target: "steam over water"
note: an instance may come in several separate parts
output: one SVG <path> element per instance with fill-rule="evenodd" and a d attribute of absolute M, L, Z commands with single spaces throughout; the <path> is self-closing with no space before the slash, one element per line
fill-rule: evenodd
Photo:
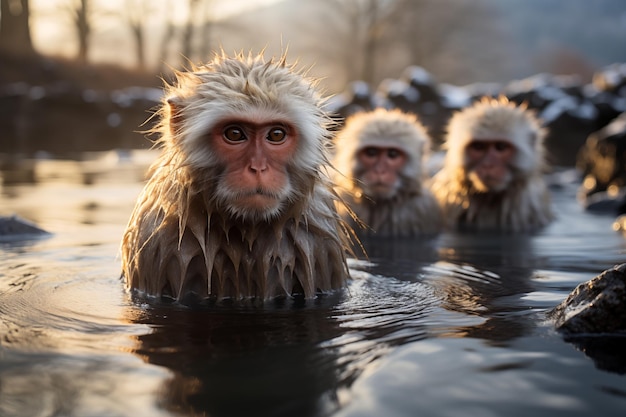
<path fill-rule="evenodd" d="M 344 291 L 302 305 L 289 300 L 260 307 L 240 306 L 193 308 L 133 301 L 123 289 L 118 252 L 122 232 L 138 195 L 145 166 L 120 162 L 92 172 L 74 162 L 46 161 L 36 166 L 37 184 L 4 184 L 0 190 L 0 215 L 16 213 L 53 233 L 50 237 L 0 241 L 0 416 L 456 416 L 622 416 L 626 407 L 626 338 L 617 336 L 565 339 L 545 320 L 544 313 L 558 304 L 576 285 L 625 260 L 626 239 L 610 229 L 615 216 L 584 213 L 574 198 L 579 179 L 570 171 L 557 175 L 553 195 L 559 219 L 537 235 L 518 236 L 445 234 L 430 239 L 366 240 L 370 259 L 350 260 L 354 279 Z"/>

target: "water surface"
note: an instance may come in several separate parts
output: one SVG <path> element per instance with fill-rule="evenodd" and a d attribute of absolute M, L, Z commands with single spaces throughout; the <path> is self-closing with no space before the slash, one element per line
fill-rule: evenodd
<path fill-rule="evenodd" d="M 571 172 L 562 175 L 553 193 L 559 219 L 537 235 L 507 236 L 446 233 L 433 238 L 364 241 L 370 258 L 350 261 L 354 278 L 345 291 L 303 304 L 290 301 L 258 307 L 185 308 L 180 306 L 148 304 L 128 297 L 120 280 L 119 240 L 141 185 L 144 164 L 103 159 L 86 164 L 67 161 L 43 161 L 36 166 L 36 183 L 4 184 L 0 192 L 0 215 L 17 213 L 54 234 L 45 238 L 0 242 L 0 416 L 284 416 L 623 416 L 626 409 L 626 339 L 615 336 L 565 340 L 545 319 L 545 312 L 559 303 L 578 284 L 625 260 L 626 239 L 610 229 L 614 216 L 584 213 L 576 201 L 577 178 Z"/>

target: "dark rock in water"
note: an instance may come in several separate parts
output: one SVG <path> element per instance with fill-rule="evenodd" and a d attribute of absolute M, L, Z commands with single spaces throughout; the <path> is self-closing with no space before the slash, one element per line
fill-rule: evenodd
<path fill-rule="evenodd" d="M 508 99 L 518 104 L 524 103 L 530 108 L 539 111 L 543 110 L 555 101 L 570 97 L 565 91 L 565 87 L 572 82 L 568 79 L 565 83 L 565 78 L 545 73 L 541 73 L 519 80 L 514 80 L 505 85 L 503 93 Z"/>
<path fill-rule="evenodd" d="M 593 84 L 598 90 L 608 92 L 626 97 L 626 63 L 616 63 L 608 66 L 594 74 L 593 80 Z"/>
<path fill-rule="evenodd" d="M 624 212 L 624 205 L 626 201 L 626 189 L 617 189 L 610 192 L 604 191 L 597 192 L 587 196 L 581 193 L 581 201 L 584 209 L 591 212 L 615 214 L 620 214 Z"/>
<path fill-rule="evenodd" d="M 579 152 L 577 166 L 585 177 L 580 193 L 583 201 L 596 193 L 608 191 L 615 196 L 616 191 L 626 186 L 626 111 L 605 127 L 589 135 L 584 146 Z"/>
<path fill-rule="evenodd" d="M 603 130 L 622 113 L 626 113 L 626 64 L 617 64 L 608 67 L 594 75 L 593 83 L 583 83 L 579 77 L 543 73 L 507 83 L 478 83 L 460 87 L 437 83 L 435 77 L 422 67 L 414 65 L 407 67 L 397 79 L 393 78 L 384 79 L 374 91 L 365 81 L 356 81 L 349 84 L 344 92 L 329 101 L 329 110 L 336 115 L 338 130 L 348 116 L 363 111 L 368 111 L 378 107 L 399 109 L 405 112 L 415 114 L 428 130 L 436 149 L 444 142 L 447 123 L 453 113 L 484 97 L 494 97 L 503 96 L 518 104 L 524 103 L 530 109 L 535 111 L 547 129 L 546 145 L 547 157 L 551 166 L 578 167 L 587 174 L 590 169 L 605 170 L 612 167 L 594 159 L 596 154 L 613 149 L 610 144 L 599 150 L 593 150 L 599 136 L 607 132 Z M 598 186 L 596 191 L 605 191 L 602 178 L 596 178 Z M 626 155 L 619 146 L 614 155 Z M 616 161 L 616 166 L 623 170 L 626 165 Z"/>
<path fill-rule="evenodd" d="M 597 110 L 596 123 L 599 129 L 604 127 L 620 115 L 621 113 L 626 112 L 626 95 L 622 97 L 609 92 L 597 90 L 593 85 L 586 85 L 583 90 L 585 94 Z"/>
<path fill-rule="evenodd" d="M 560 304 L 548 314 L 550 318 L 554 319 L 557 330 L 564 332 L 564 340 L 574 346 L 594 361 L 595 366 L 599 369 L 620 374 L 626 374 L 626 358 L 624 354 L 626 347 L 626 264 L 621 264 L 580 285 Z"/>
<path fill-rule="evenodd" d="M 548 134 L 546 138 L 546 148 L 548 152 L 548 157 L 552 165 L 571 166 L 575 165 L 579 151 L 584 145 L 589 135 L 598 129 L 596 119 L 599 112 L 590 100 L 582 99 L 572 96 L 567 96 L 553 101 L 544 108 L 539 114 L 548 129 Z"/>
<path fill-rule="evenodd" d="M 555 308 L 548 313 L 549 317 L 555 320 L 555 325 L 558 330 L 568 334 L 584 334 L 617 333 L 626 332 L 626 263 L 617 266 L 584 283 L 578 285 L 566 299 Z"/>
<path fill-rule="evenodd" d="M 15 215 L 11 216 L 0 216 L 0 240 L 11 240 L 25 237 L 42 236 L 49 235 L 48 232 L 38 227 L 34 224 L 26 220 Z"/>
<path fill-rule="evenodd" d="M 340 119 L 339 122 L 343 123 L 344 119 L 353 114 L 364 111 L 368 111 L 378 107 L 375 96 L 368 84 L 362 81 L 354 81 L 348 85 L 345 91 L 338 96 L 336 96 L 329 102 L 328 109 L 331 113 L 333 113 Z"/>
<path fill-rule="evenodd" d="M 542 73 L 525 79 L 513 81 L 506 85 L 503 93 L 510 100 L 516 103 L 526 105 L 537 113 L 539 117 L 548 129 L 545 143 L 550 165 L 571 166 L 575 164 L 578 150 L 582 147 L 588 135 L 599 128 L 596 119 L 598 115 L 598 110 L 592 101 L 583 94 L 583 85 L 577 77 L 571 76 L 559 76 Z"/>

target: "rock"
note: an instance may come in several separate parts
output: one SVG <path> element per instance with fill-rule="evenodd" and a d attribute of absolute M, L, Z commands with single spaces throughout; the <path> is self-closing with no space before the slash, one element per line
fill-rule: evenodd
<path fill-rule="evenodd" d="M 594 74 L 593 80 L 592 81 L 594 86 L 599 90 L 608 92 L 626 97 L 626 63 L 616 63 L 608 66 Z"/>
<path fill-rule="evenodd" d="M 344 120 L 351 115 L 363 111 L 368 111 L 378 107 L 375 96 L 368 84 L 362 81 L 354 81 L 348 85 L 343 93 L 330 100 L 328 104 L 328 110 L 339 118 L 339 123 L 343 123 Z"/>
<path fill-rule="evenodd" d="M 566 299 L 547 314 L 555 322 L 556 329 L 569 335 L 611 333 L 619 333 L 626 332 L 626 263 L 617 266 L 584 283 L 578 285 Z"/>
<path fill-rule="evenodd" d="M 45 231 L 34 224 L 16 215 L 10 216 L 0 216 L 0 241 L 14 240 L 49 235 L 49 232 Z"/>
<path fill-rule="evenodd" d="M 335 114 L 339 129 L 346 117 L 361 111 L 368 111 L 378 107 L 392 109 L 396 108 L 416 115 L 427 128 L 433 140 L 434 147 L 439 148 L 443 141 L 450 116 L 455 112 L 486 96 L 491 97 L 503 96 L 516 103 L 525 105 L 536 113 L 547 128 L 546 151 L 551 166 L 580 167 L 583 172 L 593 164 L 602 169 L 588 154 L 593 154 L 593 137 L 597 137 L 604 128 L 622 113 L 626 113 L 626 64 L 617 64 L 608 67 L 594 75 L 593 83 L 583 83 L 579 77 L 544 73 L 505 83 L 478 83 L 462 86 L 438 83 L 433 75 L 424 68 L 416 65 L 408 66 L 398 78 L 385 78 L 374 90 L 364 81 L 356 81 L 349 84 L 344 92 L 329 101 L 329 110 Z"/>
<path fill-rule="evenodd" d="M 546 148 L 551 165 L 568 166 L 574 166 L 576 162 L 578 153 L 591 133 L 597 130 L 596 119 L 598 115 L 598 111 L 591 101 L 568 95 L 550 102 L 538 115 L 548 128 L 548 134 L 546 138 Z"/>
<path fill-rule="evenodd" d="M 564 339 L 593 360 L 597 368 L 622 375 L 626 373 L 626 358 L 624 354 L 626 347 L 626 274 L 626 264 L 621 264 L 580 285 L 560 304 L 548 314 L 555 322 L 556 329 L 564 334 Z"/>
<path fill-rule="evenodd" d="M 548 129 L 545 144 L 551 166 L 573 166 L 576 161 L 577 152 L 583 145 L 588 135 L 599 128 L 596 121 L 599 111 L 591 100 L 585 96 L 583 92 L 584 86 L 577 77 L 542 73 L 524 79 L 512 81 L 505 86 L 503 93 L 508 99 L 516 103 L 527 105 L 530 109 L 534 110 Z"/>
<path fill-rule="evenodd" d="M 626 202 L 626 189 L 620 188 L 611 188 L 610 191 L 602 191 L 596 192 L 588 196 L 581 194 L 581 201 L 584 209 L 590 212 L 614 214 L 619 214 L 624 213 L 624 205 Z"/>
<path fill-rule="evenodd" d="M 626 111 L 605 127 L 589 135 L 584 146 L 579 152 L 577 166 L 585 178 L 579 194 L 582 202 L 585 206 L 592 195 L 601 192 L 607 192 L 612 196 L 618 196 L 619 192 L 626 184 Z"/>

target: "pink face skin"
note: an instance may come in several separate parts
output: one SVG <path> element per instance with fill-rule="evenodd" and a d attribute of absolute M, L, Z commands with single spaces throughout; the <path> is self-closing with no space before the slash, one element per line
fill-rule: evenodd
<path fill-rule="evenodd" d="M 231 207 L 233 211 L 244 215 L 269 216 L 276 212 L 292 190 L 287 169 L 287 164 L 297 150 L 298 136 L 294 127 L 280 120 L 259 122 L 244 119 L 223 121 L 212 130 L 212 148 L 226 168 L 216 191 Z"/>
<path fill-rule="evenodd" d="M 466 150 L 466 165 L 469 179 L 477 190 L 483 192 L 497 192 L 505 190 L 512 178 L 511 166 L 516 150 L 510 142 L 505 140 L 474 140 L 467 145 Z"/>
<path fill-rule="evenodd" d="M 369 146 L 360 150 L 357 154 L 357 159 L 361 167 L 362 174 L 358 178 L 362 183 L 365 194 L 372 198 L 388 199 L 394 196 L 397 190 L 401 185 L 400 173 L 406 164 L 408 159 L 406 154 L 398 148 L 386 147 Z"/>

